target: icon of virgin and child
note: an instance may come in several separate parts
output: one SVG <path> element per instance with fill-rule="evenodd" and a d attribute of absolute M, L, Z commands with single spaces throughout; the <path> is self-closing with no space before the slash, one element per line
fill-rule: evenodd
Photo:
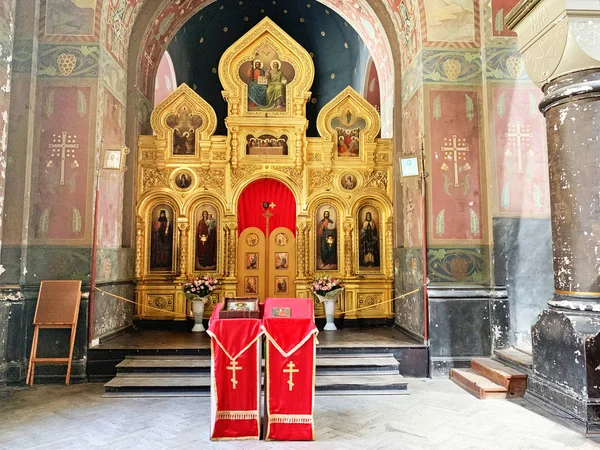
<path fill-rule="evenodd" d="M 282 70 L 282 64 L 280 60 L 276 59 L 271 60 L 269 64 L 270 69 L 265 71 L 263 62 L 259 59 L 255 59 L 247 72 L 249 110 L 285 109 L 286 105 L 286 86 L 294 76 L 286 76 Z"/>

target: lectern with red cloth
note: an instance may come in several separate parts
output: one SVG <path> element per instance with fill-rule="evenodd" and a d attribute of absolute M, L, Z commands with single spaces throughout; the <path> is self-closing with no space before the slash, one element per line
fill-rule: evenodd
<path fill-rule="evenodd" d="M 207 332 L 211 337 L 212 362 L 211 367 L 211 440 L 256 439 L 260 438 L 260 406 L 261 356 L 262 334 L 260 319 L 218 319 L 222 304 L 218 304 L 212 314 Z"/>
<path fill-rule="evenodd" d="M 265 301 L 263 328 L 267 338 L 265 372 L 265 402 L 266 440 L 315 440 L 313 416 L 315 387 L 315 361 L 317 329 L 314 322 L 314 305 L 311 299 L 296 299 L 270 298 Z M 281 317 L 289 314 L 289 317 Z"/>

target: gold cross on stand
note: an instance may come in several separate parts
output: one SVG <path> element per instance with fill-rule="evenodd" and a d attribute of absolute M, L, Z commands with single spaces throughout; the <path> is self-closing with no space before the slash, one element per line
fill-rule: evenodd
<path fill-rule="evenodd" d="M 517 121 L 514 126 L 509 124 L 509 129 L 512 128 L 514 132 L 505 133 L 505 137 L 509 138 L 509 140 L 514 140 L 516 147 L 517 153 L 518 169 L 518 173 L 523 173 L 522 162 L 522 148 L 524 141 L 529 139 L 533 137 L 532 133 L 524 132 L 528 131 L 528 127 L 521 128 L 522 126 L 521 122 Z"/>
<path fill-rule="evenodd" d="M 457 139 L 457 135 L 454 134 L 451 136 L 452 142 L 451 146 L 444 146 L 440 149 L 444 152 L 448 153 L 452 152 L 452 158 L 454 166 L 454 187 L 460 187 L 458 176 L 458 161 L 461 157 L 461 153 L 469 152 L 469 147 L 464 146 L 465 142 L 465 139 L 462 139 L 462 148 L 459 144 L 460 139 Z M 445 145 L 449 139 L 444 138 Z"/>
<path fill-rule="evenodd" d="M 283 372 L 289 374 L 289 378 L 287 382 L 289 386 L 289 391 L 292 391 L 295 384 L 293 382 L 293 374 L 299 372 L 299 369 L 294 369 L 295 365 L 294 361 L 290 361 L 287 365 L 288 369 L 283 369 Z"/>
<path fill-rule="evenodd" d="M 75 150 L 79 148 L 79 144 L 74 143 L 77 136 L 68 135 L 66 131 L 62 131 L 62 136 L 53 135 L 53 143 L 49 144 L 49 147 L 52 151 L 52 157 L 60 156 L 61 166 L 60 185 L 65 185 L 65 166 L 67 156 L 74 156 Z"/>
<path fill-rule="evenodd" d="M 232 372 L 232 377 L 230 380 L 232 383 L 232 389 L 236 389 L 238 382 L 236 378 L 236 371 L 241 370 L 242 370 L 242 366 L 238 367 L 237 365 L 237 361 L 231 360 L 231 365 L 226 367 L 227 370 L 231 370 Z"/>

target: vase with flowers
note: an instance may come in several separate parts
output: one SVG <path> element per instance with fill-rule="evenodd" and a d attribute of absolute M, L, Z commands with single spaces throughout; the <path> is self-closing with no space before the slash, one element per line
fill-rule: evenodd
<path fill-rule="evenodd" d="M 204 307 L 208 302 L 211 294 L 218 284 L 218 282 L 214 277 L 208 276 L 202 276 L 194 278 L 190 278 L 183 286 L 184 293 L 187 299 L 192 302 L 192 310 L 194 314 L 195 322 L 194 326 L 192 329 L 193 332 L 198 332 L 205 331 L 205 329 L 202 322 L 204 314 Z"/>
<path fill-rule="evenodd" d="M 323 330 L 332 331 L 337 330 L 334 321 L 335 304 L 338 298 L 344 290 L 344 284 L 342 280 L 333 277 L 325 276 L 321 276 L 314 279 L 310 287 L 311 290 L 320 302 L 324 304 L 326 316 L 326 324 Z"/>

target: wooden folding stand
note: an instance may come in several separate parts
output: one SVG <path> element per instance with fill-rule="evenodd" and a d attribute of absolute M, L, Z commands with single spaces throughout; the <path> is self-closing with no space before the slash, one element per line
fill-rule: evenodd
<path fill-rule="evenodd" d="M 67 364 L 66 385 L 70 384 L 71 367 L 81 295 L 81 280 L 67 281 L 56 281 L 42 281 L 40 288 L 34 319 L 34 333 L 26 383 L 33 386 L 35 368 L 35 364 Z M 65 358 L 37 358 L 37 352 L 39 333 L 40 329 L 71 329 L 70 340 L 69 356 Z"/>

